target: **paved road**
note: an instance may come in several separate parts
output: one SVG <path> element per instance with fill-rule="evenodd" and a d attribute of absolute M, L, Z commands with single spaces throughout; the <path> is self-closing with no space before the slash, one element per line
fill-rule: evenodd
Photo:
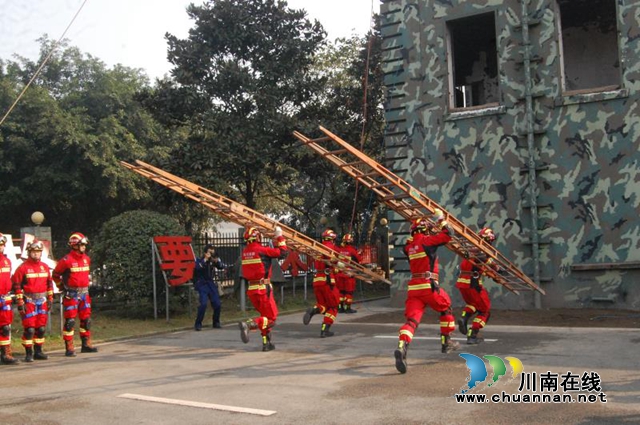
<path fill-rule="evenodd" d="M 393 424 L 508 424 L 525 423 L 548 424 L 627 424 L 640 422 L 640 330 L 628 329 L 544 328 L 489 327 L 484 336 L 495 340 L 479 346 L 463 346 L 463 352 L 479 355 L 514 356 L 522 361 L 525 372 L 573 374 L 597 372 L 608 403 L 543 404 L 457 403 L 454 397 L 466 383 L 469 373 L 464 360 L 456 354 L 440 354 L 436 325 L 426 324 L 421 326 L 409 351 L 409 372 L 402 376 L 395 371 L 393 355 L 399 323 L 381 325 L 349 322 L 356 317 L 393 311 L 382 301 L 363 306 L 357 315 L 342 315 L 335 327 L 336 337 L 319 339 L 320 318 L 316 316 L 308 328 L 301 324 L 301 315 L 282 316 L 275 334 L 276 351 L 263 353 L 255 333 L 249 344 L 241 344 L 237 327 L 230 325 L 218 330 L 206 329 L 201 332 L 185 331 L 131 341 L 103 344 L 97 354 L 80 354 L 74 359 L 66 359 L 61 352 L 52 353 L 48 361 L 0 368 L 0 423 L 22 425 L 83 424 L 105 425 L 122 424 Z M 123 398 L 127 394 L 137 397 L 152 397 L 173 401 L 256 409 L 276 413 L 269 416 Z M 491 389 L 482 383 L 475 393 L 518 394 L 519 379 L 511 379 L 509 370 Z M 430 311 L 424 319 L 433 324 L 437 317 Z"/>

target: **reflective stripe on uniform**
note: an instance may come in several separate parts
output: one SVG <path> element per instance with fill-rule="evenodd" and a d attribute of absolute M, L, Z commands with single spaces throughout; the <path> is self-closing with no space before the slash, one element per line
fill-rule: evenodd
<path fill-rule="evenodd" d="M 28 278 L 48 277 L 49 277 L 49 273 L 47 272 L 43 272 L 41 273 L 27 273 L 26 276 Z"/>
<path fill-rule="evenodd" d="M 399 331 L 399 335 L 405 335 L 412 339 L 414 335 L 411 331 L 404 329 L 403 329 Z"/>
<path fill-rule="evenodd" d="M 258 264 L 262 262 L 260 258 L 255 258 L 257 259 L 248 259 L 242 260 L 242 265 Z"/>
<path fill-rule="evenodd" d="M 479 325 L 482 327 L 484 327 L 486 325 L 485 321 L 482 320 L 478 318 L 476 318 L 472 321 L 475 323 L 481 324 Z"/>
<path fill-rule="evenodd" d="M 83 266 L 79 267 L 71 267 L 70 270 L 71 272 L 75 272 L 90 271 L 90 267 L 88 266 Z"/>
<path fill-rule="evenodd" d="M 425 283 L 423 284 L 417 284 L 413 285 L 409 284 L 408 287 L 408 291 L 415 290 L 431 289 L 431 284 L 429 283 Z"/>
<path fill-rule="evenodd" d="M 426 252 L 418 252 L 420 253 L 412 254 L 409 256 L 409 260 L 415 260 L 413 259 L 423 258 L 427 257 L 427 256 Z"/>

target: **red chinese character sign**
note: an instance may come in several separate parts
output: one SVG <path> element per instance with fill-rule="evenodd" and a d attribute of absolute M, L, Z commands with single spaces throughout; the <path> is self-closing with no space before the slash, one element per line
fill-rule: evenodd
<path fill-rule="evenodd" d="M 282 270 L 285 271 L 291 268 L 291 274 L 294 278 L 298 276 L 300 270 L 305 271 L 309 270 L 306 264 L 301 260 L 298 252 L 291 250 L 288 255 L 282 264 L 281 267 Z"/>
<path fill-rule="evenodd" d="M 152 239 L 156 245 L 160 261 L 160 266 L 165 274 L 168 284 L 172 286 L 178 286 L 187 283 L 192 279 L 195 266 L 195 256 L 191 245 L 192 239 L 186 236 L 157 236 Z"/>

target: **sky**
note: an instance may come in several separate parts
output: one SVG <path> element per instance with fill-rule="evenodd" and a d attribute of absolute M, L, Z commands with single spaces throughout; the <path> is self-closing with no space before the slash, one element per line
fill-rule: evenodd
<path fill-rule="evenodd" d="M 167 45 L 163 35 L 167 32 L 185 39 L 192 24 L 185 11 L 188 4 L 202 5 L 203 0 L 86 0 L 84 6 L 65 36 L 70 44 L 112 66 L 119 63 L 132 68 L 142 68 L 151 79 L 162 76 L 172 68 L 166 59 Z M 38 57 L 39 45 L 36 40 L 45 33 L 53 40 L 59 39 L 85 0 L 0 0 L 0 59 L 11 59 L 15 53 L 35 61 Z M 378 14 L 380 0 L 287 0 L 290 8 L 307 10 L 309 17 L 320 21 L 331 39 L 366 33 L 371 25 L 371 10 Z"/>

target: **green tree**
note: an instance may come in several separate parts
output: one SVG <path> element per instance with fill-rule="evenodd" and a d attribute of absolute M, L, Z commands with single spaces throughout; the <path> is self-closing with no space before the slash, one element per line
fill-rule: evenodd
<path fill-rule="evenodd" d="M 191 131 L 188 142 L 175 151 L 172 159 L 173 169 L 188 170 L 197 182 L 253 207 L 269 210 L 273 181 L 284 185 L 295 175 L 287 165 L 298 159 L 292 151 L 296 143 L 291 133 L 297 126 L 300 112 L 323 86 L 323 81 L 311 72 L 316 51 L 325 41 L 325 33 L 320 24 L 308 20 L 304 11 L 290 9 L 285 1 L 265 0 L 219 0 L 206 2 L 201 6 L 190 5 L 187 11 L 195 23 L 186 40 L 168 34 L 169 60 L 175 65 L 173 70 L 174 84 L 166 82 L 147 100 L 166 123 L 188 125 Z M 164 102 L 164 108 L 156 106 Z"/>
<path fill-rule="evenodd" d="M 313 104 L 304 110 L 300 121 L 308 126 L 302 131 L 312 138 L 324 135 L 316 127 L 320 124 L 378 161 L 384 164 L 383 137 L 385 127 L 383 104 L 384 98 L 383 75 L 381 69 L 381 38 L 377 27 L 364 36 L 354 35 L 348 38 L 342 38 L 327 46 L 317 55 L 313 71 L 327 79 L 324 91 L 315 95 Z M 308 231 L 318 230 L 318 219 L 323 215 L 330 218 L 330 224 L 342 232 L 354 231 L 365 238 L 371 234 L 381 207 L 374 195 L 360 187 L 356 197 L 356 186 L 354 180 L 323 160 L 309 153 L 307 148 L 299 148 L 300 156 L 308 158 L 298 162 L 312 165 L 299 167 L 298 182 L 291 187 L 289 199 L 299 203 L 298 211 L 305 211 L 306 217 L 296 213 L 291 219 L 301 225 L 306 221 Z M 355 198 L 355 213 L 352 224 L 352 216 Z"/>
<path fill-rule="evenodd" d="M 0 129 L 0 209 L 11 213 L 1 215 L 0 224 L 3 231 L 16 232 L 19 227 L 28 224 L 31 213 L 36 210 L 43 211 L 58 238 L 78 229 L 91 235 L 107 219 L 123 211 L 148 204 L 151 200 L 148 184 L 121 166 L 118 161 L 141 159 L 153 162 L 165 157 L 180 139 L 180 133 L 159 124 L 137 98 L 137 93 L 149 85 L 148 78 L 139 70 L 119 66 L 109 69 L 99 60 L 63 43 L 53 54 L 42 71 Z M 40 59 L 37 64 L 24 58 L 8 61 L 0 75 L 0 110 L 6 111 L 35 72 L 39 62 L 52 50 L 53 42 L 42 38 Z"/>
<path fill-rule="evenodd" d="M 100 286 L 108 289 L 109 301 L 126 305 L 143 305 L 146 314 L 153 305 L 153 278 L 151 260 L 150 240 L 155 236 L 175 236 L 184 235 L 184 228 L 172 217 L 152 211 L 137 210 L 127 212 L 112 218 L 103 225 L 93 247 L 91 253 L 96 275 Z M 161 277 L 159 289 L 165 288 L 164 282 Z"/>

